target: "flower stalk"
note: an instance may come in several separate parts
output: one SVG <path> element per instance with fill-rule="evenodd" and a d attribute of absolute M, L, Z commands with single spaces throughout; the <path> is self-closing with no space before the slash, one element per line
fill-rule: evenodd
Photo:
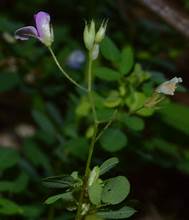
<path fill-rule="evenodd" d="M 85 171 L 83 182 L 83 186 L 82 187 L 80 196 L 79 200 L 78 209 L 77 211 L 75 220 L 81 220 L 82 218 L 82 206 L 84 199 L 85 193 L 87 189 L 88 184 L 88 180 L 90 172 L 90 166 L 94 149 L 96 141 L 96 139 L 98 131 L 98 127 L 99 123 L 98 123 L 94 100 L 93 95 L 92 83 L 93 79 L 92 72 L 92 65 L 93 59 L 91 55 L 91 51 L 89 51 L 89 55 L 88 70 L 87 69 L 88 77 L 88 96 L 90 104 L 92 109 L 92 113 L 94 122 L 94 130 L 93 134 L 89 148 L 88 158 L 87 159 Z"/>
<path fill-rule="evenodd" d="M 61 72 L 69 81 L 77 87 L 86 92 L 87 92 L 87 89 L 82 86 L 79 84 L 72 78 L 67 74 L 61 66 L 56 57 L 51 47 L 48 47 L 49 50 L 51 54 L 53 59 Z"/>

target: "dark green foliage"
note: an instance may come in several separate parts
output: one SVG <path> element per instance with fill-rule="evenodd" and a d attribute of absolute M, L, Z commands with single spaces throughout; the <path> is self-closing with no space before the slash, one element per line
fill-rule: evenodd
<path fill-rule="evenodd" d="M 122 20 L 116 3 L 112 1 L 91 2 L 86 4 L 82 2 L 78 4 L 73 1 L 60 1 L 56 0 L 51 3 L 43 0 L 25 1 L 2 1 L 0 20 L 1 39 L 0 62 L 0 73 L 1 133 L 11 134 L 16 144 L 2 142 L 0 149 L 0 219 L 22 219 L 31 220 L 50 219 L 59 220 L 74 219 L 73 214 L 68 214 L 67 210 L 75 212 L 83 180 L 81 176 L 84 170 L 84 163 L 87 157 L 90 139 L 94 130 L 92 126 L 91 109 L 88 98 L 84 92 L 78 90 L 63 77 L 52 60 L 48 51 L 41 43 L 34 40 L 23 42 L 15 41 L 13 36 L 16 29 L 22 26 L 32 24 L 32 15 L 43 8 L 51 13 L 55 37 L 53 46 L 60 62 L 68 73 L 79 83 L 86 87 L 86 73 L 87 60 L 77 72 L 67 64 L 68 55 L 76 49 L 84 49 L 81 38 L 83 29 L 83 18 L 87 19 L 96 16 L 96 20 L 102 17 L 110 17 L 107 32 L 108 37 L 104 39 L 100 47 L 99 59 L 93 63 L 94 96 L 98 120 L 102 129 L 113 117 L 113 127 L 107 129 L 96 143 L 93 161 L 98 164 L 108 157 L 112 157 L 104 162 L 99 168 L 98 176 L 91 186 L 87 188 L 86 204 L 91 204 L 87 214 L 86 220 L 116 219 L 126 219 L 135 213 L 135 209 L 117 203 L 124 202 L 129 202 L 127 197 L 131 187 L 125 176 L 112 177 L 116 174 L 124 175 L 130 174 L 131 178 L 136 179 L 135 175 L 139 174 L 143 166 L 154 164 L 159 167 L 173 168 L 184 174 L 189 174 L 189 152 L 188 148 L 189 122 L 189 109 L 187 105 L 175 103 L 166 103 L 154 114 L 156 109 L 144 108 L 136 112 L 145 102 L 148 97 L 152 95 L 154 88 L 168 78 L 172 78 L 177 71 L 175 64 L 180 62 L 187 44 L 162 23 L 158 24 L 144 18 L 132 20 L 132 16 Z M 16 126 L 24 123 L 31 125 L 35 132 L 28 137 L 20 136 L 16 131 Z M 134 9 L 133 2 L 126 0 L 127 10 Z M 112 169 L 119 163 L 119 157 L 122 165 L 117 170 Z M 188 8 L 188 0 L 182 0 Z M 180 86 L 180 92 L 188 91 Z M 74 170 L 80 171 L 69 175 Z M 74 19 L 70 19 L 70 15 L 74 15 Z M 117 108 L 119 113 L 114 114 Z M 164 39 L 160 37 L 163 32 Z M 163 73 L 170 74 L 165 77 Z M 132 173 L 133 166 L 136 171 Z"/>

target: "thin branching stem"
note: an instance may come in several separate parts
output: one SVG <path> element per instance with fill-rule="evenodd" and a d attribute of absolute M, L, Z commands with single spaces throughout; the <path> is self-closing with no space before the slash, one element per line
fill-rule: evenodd
<path fill-rule="evenodd" d="M 113 113 L 113 114 L 111 118 L 106 125 L 102 128 L 101 132 L 97 135 L 95 142 L 97 142 L 107 129 L 110 127 L 114 120 L 118 111 L 117 112 L 117 108 Z"/>
<path fill-rule="evenodd" d="M 72 78 L 67 74 L 61 66 L 54 53 L 51 47 L 48 47 L 49 50 L 53 58 L 53 59 L 61 72 L 69 81 L 77 87 L 86 92 L 87 92 L 87 89 L 79 84 Z"/>

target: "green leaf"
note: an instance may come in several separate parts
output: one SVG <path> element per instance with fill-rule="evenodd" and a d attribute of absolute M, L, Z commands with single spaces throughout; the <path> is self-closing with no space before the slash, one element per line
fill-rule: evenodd
<path fill-rule="evenodd" d="M 110 38 L 106 37 L 105 38 L 102 42 L 100 47 L 102 55 L 107 59 L 111 61 L 118 61 L 120 57 L 120 52 L 119 50 Z"/>
<path fill-rule="evenodd" d="M 167 141 L 161 138 L 153 138 L 144 142 L 144 145 L 147 150 L 151 152 L 154 151 L 159 151 L 174 158 L 175 158 L 179 159 L 180 157 L 179 150 L 180 150 L 178 145 L 175 144 Z"/>
<path fill-rule="evenodd" d="M 23 191 L 26 187 L 28 182 L 28 177 L 25 173 L 21 173 L 19 177 L 14 181 L 8 181 L 4 180 L 0 181 L 0 192 L 6 192 L 15 193 L 19 193 Z"/>
<path fill-rule="evenodd" d="M 125 102 L 129 108 L 131 112 L 133 112 L 138 109 L 142 107 L 147 98 L 143 93 L 139 92 L 134 92 L 133 94 L 126 98 Z M 149 108 L 144 108 L 136 112 L 136 114 L 144 116 L 149 116 L 153 114 L 154 110 L 155 109 Z"/>
<path fill-rule="evenodd" d="M 112 129 L 107 129 L 102 136 L 100 140 L 100 142 L 103 148 L 104 149 L 110 152 L 114 152 L 120 150 L 127 145 L 127 137 L 121 130 L 117 129 L 110 128 Z"/>
<path fill-rule="evenodd" d="M 35 204 L 37 205 L 33 205 L 29 204 L 31 205 L 23 205 L 21 206 L 23 210 L 23 216 L 27 218 L 25 219 L 31 219 L 31 220 L 35 219 L 39 219 L 41 214 L 42 214 L 43 210 L 44 210 L 44 206 L 43 205 Z"/>
<path fill-rule="evenodd" d="M 30 161 L 36 166 L 41 166 L 47 170 L 50 174 L 52 172 L 52 168 L 48 157 L 40 148 L 35 142 L 31 140 L 28 140 L 24 142 L 24 147 L 23 149 L 25 154 Z"/>
<path fill-rule="evenodd" d="M 122 207 L 121 209 L 117 210 L 113 210 L 101 211 L 97 212 L 97 215 L 103 218 L 108 219 L 123 219 L 131 217 L 135 212 L 136 214 L 136 210 L 133 209 L 133 208 L 126 206 Z"/>
<path fill-rule="evenodd" d="M 175 103 L 171 103 L 171 104 L 166 105 L 166 107 L 165 107 L 158 112 L 162 115 L 161 116 L 163 121 L 169 125 L 183 132 L 187 135 L 189 135 L 189 116 L 188 118 L 189 112 L 189 107 L 179 104 Z"/>
<path fill-rule="evenodd" d="M 66 144 L 65 142 L 64 148 L 66 148 L 68 152 L 69 152 L 76 157 L 78 157 L 80 159 L 85 160 L 87 156 L 88 152 L 88 146 L 87 142 L 85 138 L 76 138 L 71 140 L 69 140 Z"/>
<path fill-rule="evenodd" d="M 97 117 L 99 121 L 107 122 L 111 120 L 115 110 L 113 108 L 109 108 L 103 107 L 102 108 L 96 109 Z"/>
<path fill-rule="evenodd" d="M 102 218 L 96 215 L 89 215 L 85 217 L 85 220 L 104 220 Z"/>
<path fill-rule="evenodd" d="M 0 92 L 4 92 L 12 89 L 19 84 L 20 81 L 19 78 L 18 74 L 14 73 L 1 73 L 0 76 Z"/>
<path fill-rule="evenodd" d="M 105 67 L 96 67 L 94 71 L 95 75 L 99 78 L 103 80 L 110 81 L 115 81 L 119 80 L 121 75 L 120 74 L 120 73 L 112 69 Z"/>
<path fill-rule="evenodd" d="M 115 90 L 111 91 L 109 95 L 104 102 L 104 105 L 109 108 L 114 108 L 120 105 L 122 101 L 122 100 L 118 91 L 113 91 Z"/>
<path fill-rule="evenodd" d="M 22 214 L 23 212 L 22 208 L 18 205 L 10 200 L 4 198 L 0 198 L 0 214 L 9 215 Z"/>
<path fill-rule="evenodd" d="M 68 175 L 62 175 L 60 176 L 56 176 L 48 177 L 43 179 L 43 183 L 46 187 L 53 188 L 68 188 L 72 187 L 72 189 L 77 182 L 72 176 Z"/>
<path fill-rule="evenodd" d="M 144 121 L 140 118 L 136 116 L 129 116 L 128 114 L 124 114 L 121 118 L 121 121 L 129 128 L 135 131 L 140 131 L 144 129 Z"/>
<path fill-rule="evenodd" d="M 36 110 L 33 110 L 32 115 L 35 121 L 41 129 L 50 135 L 53 135 L 54 136 L 56 132 L 54 126 L 47 116 L 43 113 Z"/>
<path fill-rule="evenodd" d="M 111 158 L 110 158 L 103 163 L 100 167 L 100 175 L 102 175 L 107 172 L 114 167 L 119 163 L 119 161 L 117 157 L 113 157 Z"/>
<path fill-rule="evenodd" d="M 123 49 L 121 53 L 121 60 L 119 66 L 119 71 L 120 71 L 122 75 L 127 75 L 131 70 L 134 64 L 134 54 L 133 50 L 131 46 L 128 46 L 124 48 Z"/>
<path fill-rule="evenodd" d="M 4 181 L 0 181 L 0 192 L 4 192 L 9 191 L 7 192 L 12 192 L 13 190 L 14 183 L 13 183 L 10 181 L 2 180 Z"/>
<path fill-rule="evenodd" d="M 105 185 L 103 189 L 102 197 L 102 201 L 105 203 L 115 205 L 113 204 L 118 204 L 124 200 L 128 195 L 130 191 L 130 184 L 126 177 L 122 176 L 116 176 L 118 177 L 111 178 L 105 181 Z"/>
<path fill-rule="evenodd" d="M 50 102 L 48 103 L 47 104 L 47 110 L 49 114 L 50 116 L 51 114 L 51 116 L 58 125 L 62 126 L 63 122 L 64 122 L 61 114 L 57 107 L 52 103 Z"/>
<path fill-rule="evenodd" d="M 88 187 L 89 198 L 92 204 L 97 205 L 99 205 L 101 202 L 102 191 L 103 189 L 102 185 L 102 181 L 98 179 L 92 184 L 92 185 Z"/>
<path fill-rule="evenodd" d="M 56 195 L 49 197 L 46 201 L 45 199 L 45 204 L 49 205 L 56 202 L 56 201 L 61 199 L 62 200 L 69 202 L 74 200 L 73 196 L 71 192 L 68 192 L 64 193 Z"/>
<path fill-rule="evenodd" d="M 83 97 L 80 101 L 76 109 L 76 115 L 78 115 L 80 117 L 84 117 L 88 115 L 91 107 L 88 99 L 89 98 Z"/>
<path fill-rule="evenodd" d="M 23 192 L 26 188 L 28 184 L 29 179 L 28 175 L 24 174 L 26 173 L 21 173 L 15 181 L 14 183 L 13 190 L 14 193 L 19 193 Z"/>
<path fill-rule="evenodd" d="M 20 158 L 18 152 L 18 151 L 13 149 L 0 147 L 0 171 L 4 171 L 4 170 L 13 166 L 18 162 Z"/>

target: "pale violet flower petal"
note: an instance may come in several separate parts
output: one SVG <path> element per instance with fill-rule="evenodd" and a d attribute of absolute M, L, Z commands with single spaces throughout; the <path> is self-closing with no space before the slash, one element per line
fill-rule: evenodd
<path fill-rule="evenodd" d="M 53 33 L 50 23 L 50 15 L 48 13 L 41 11 L 39 12 L 34 16 L 36 24 L 37 31 L 40 39 L 45 45 L 50 46 L 53 41 Z"/>
<path fill-rule="evenodd" d="M 31 37 L 38 38 L 38 34 L 36 28 L 32 26 L 27 26 L 20 28 L 16 30 L 15 34 L 15 38 L 21 40 L 27 40 Z"/>

